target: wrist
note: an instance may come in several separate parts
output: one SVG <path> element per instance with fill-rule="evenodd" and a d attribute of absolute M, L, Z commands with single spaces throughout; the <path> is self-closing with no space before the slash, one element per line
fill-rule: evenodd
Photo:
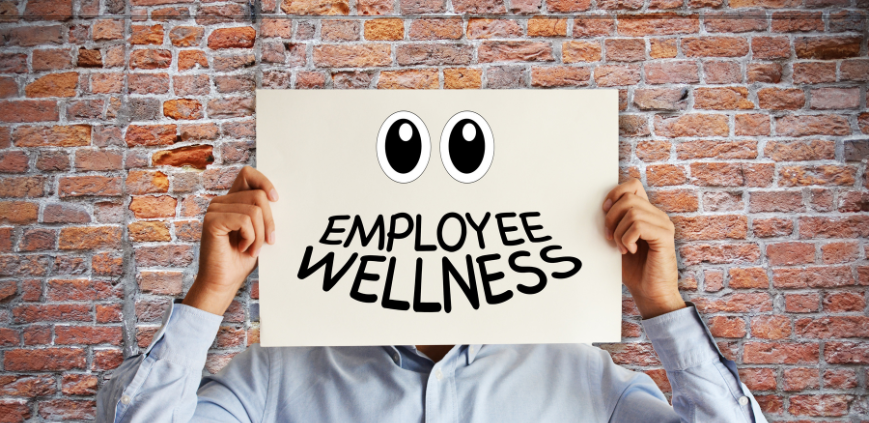
<path fill-rule="evenodd" d="M 673 294 L 665 297 L 652 298 L 642 297 L 634 297 L 634 301 L 643 319 L 650 319 L 688 306 L 677 292 Z"/>
<path fill-rule="evenodd" d="M 185 296 L 182 304 L 202 310 L 209 313 L 221 316 L 226 312 L 234 297 L 234 292 L 230 294 L 222 292 L 217 292 L 205 286 L 197 278 Z"/>

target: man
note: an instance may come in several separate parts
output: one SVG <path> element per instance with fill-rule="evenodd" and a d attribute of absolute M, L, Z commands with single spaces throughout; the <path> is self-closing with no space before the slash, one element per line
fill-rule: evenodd
<path fill-rule="evenodd" d="M 277 241 L 269 203 L 279 199 L 271 181 L 249 166 L 242 170 L 228 194 L 213 199 L 204 218 L 198 276 L 183 301 L 169 308 L 151 346 L 144 353 L 126 359 L 98 394 L 98 420 L 122 422 L 270 422 L 420 422 L 559 422 L 766 422 L 749 390 L 740 383 L 734 363 L 722 357 L 692 304 L 685 304 L 678 291 L 674 228 L 666 214 L 651 205 L 641 183 L 635 179 L 615 187 L 603 201 L 606 235 L 622 252 L 623 279 L 644 319 L 643 326 L 664 366 L 673 389 L 672 408 L 649 376 L 616 366 L 605 351 L 584 345 L 473 345 L 312 348 L 263 348 L 255 345 L 234 358 L 219 374 L 201 379 L 201 371 L 225 311 L 248 274 L 254 269 L 261 246 Z"/>

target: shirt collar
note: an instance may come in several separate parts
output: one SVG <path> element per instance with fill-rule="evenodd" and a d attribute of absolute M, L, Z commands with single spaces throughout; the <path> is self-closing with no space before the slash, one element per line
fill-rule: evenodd
<path fill-rule="evenodd" d="M 402 366 L 402 358 L 398 347 L 404 348 L 413 353 L 421 357 L 424 355 L 416 349 L 415 345 L 405 345 L 403 346 L 386 346 L 385 349 L 396 365 Z M 471 344 L 469 345 L 462 345 L 460 353 L 465 356 L 467 365 L 472 364 L 479 353 L 484 344 Z"/>

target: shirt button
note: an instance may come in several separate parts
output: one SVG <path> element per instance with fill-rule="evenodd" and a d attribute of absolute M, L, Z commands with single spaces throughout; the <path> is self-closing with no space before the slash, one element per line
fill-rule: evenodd
<path fill-rule="evenodd" d="M 440 369 L 439 368 L 436 372 L 435 377 L 436 375 L 437 380 L 439 380 L 439 381 L 443 379 L 443 375 Z"/>
<path fill-rule="evenodd" d="M 121 397 L 121 403 L 125 405 L 129 405 L 132 401 L 131 397 L 126 395 L 125 395 Z"/>
<path fill-rule="evenodd" d="M 743 406 L 747 405 L 749 402 L 749 400 L 747 396 L 743 396 L 738 399 L 738 403 Z"/>
<path fill-rule="evenodd" d="M 472 346 L 469 347 L 469 352 L 473 354 L 474 352 L 474 347 Z"/>
<path fill-rule="evenodd" d="M 396 364 L 398 364 L 400 360 L 400 357 L 398 353 L 397 353 L 393 355 L 393 359 Z"/>

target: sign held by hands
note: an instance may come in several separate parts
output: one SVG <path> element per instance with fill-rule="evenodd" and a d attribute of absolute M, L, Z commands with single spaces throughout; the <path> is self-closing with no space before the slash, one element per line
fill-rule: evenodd
<path fill-rule="evenodd" d="M 269 346 L 601 342 L 619 342 L 621 318 L 621 258 L 616 248 L 604 239 L 601 203 L 618 178 L 617 90 L 503 91 L 261 91 L 257 92 L 257 167 L 278 187 L 282 200 L 272 205 L 279 242 L 263 247 L 259 261 L 262 345 Z"/>

